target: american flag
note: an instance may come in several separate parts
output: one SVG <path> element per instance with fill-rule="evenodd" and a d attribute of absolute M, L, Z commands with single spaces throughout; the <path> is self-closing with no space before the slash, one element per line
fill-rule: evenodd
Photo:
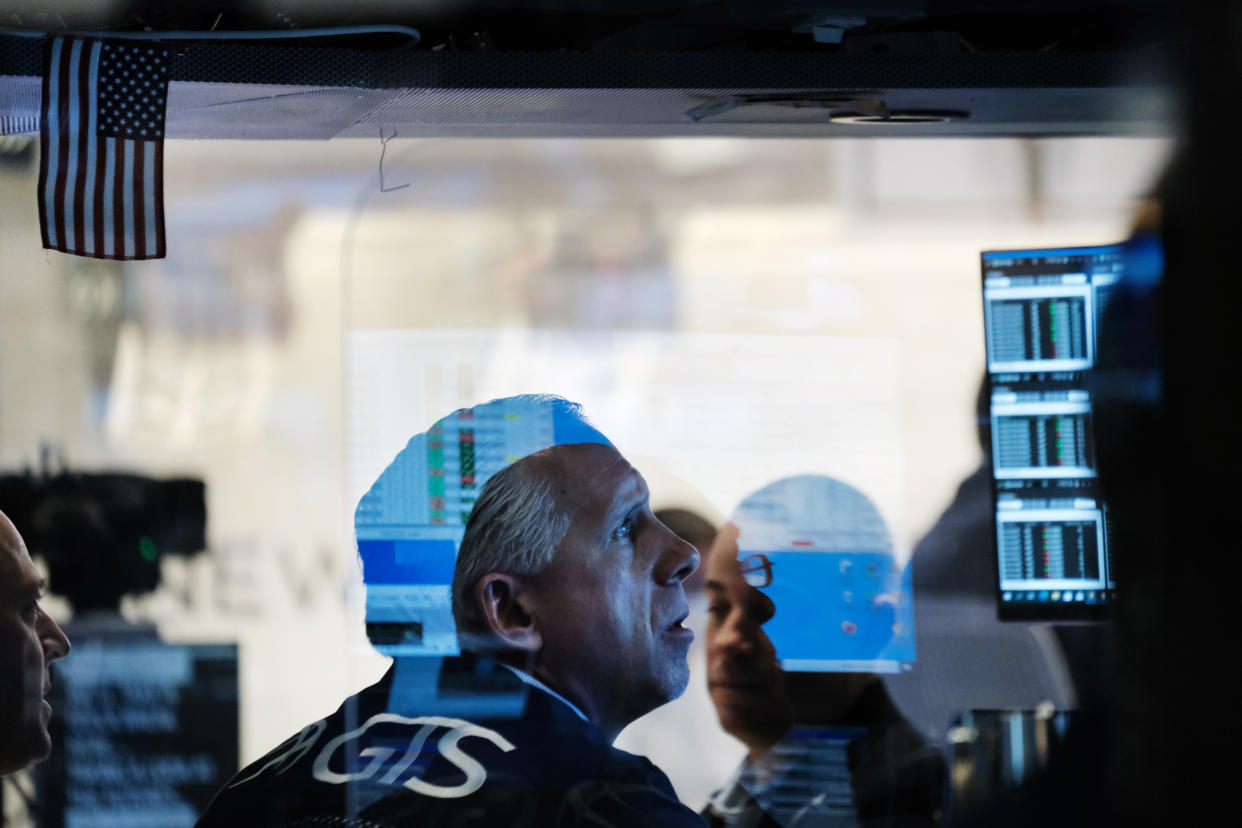
<path fill-rule="evenodd" d="M 104 259 L 161 259 L 165 254 L 163 202 L 163 140 L 169 61 L 168 50 L 157 44 L 52 35 L 47 42 L 42 90 L 41 155 L 38 197 L 44 248 Z"/>

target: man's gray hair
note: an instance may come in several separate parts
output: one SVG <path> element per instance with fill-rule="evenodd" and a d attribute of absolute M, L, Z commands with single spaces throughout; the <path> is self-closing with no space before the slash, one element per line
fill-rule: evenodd
<path fill-rule="evenodd" d="M 481 577 L 493 572 L 522 576 L 536 575 L 551 561 L 571 522 L 571 516 L 553 492 L 546 470 L 546 450 L 518 461 L 496 473 L 484 485 L 467 522 L 455 568 L 452 585 L 452 611 L 459 633 L 479 631 L 481 621 L 473 611 L 473 591 Z"/>

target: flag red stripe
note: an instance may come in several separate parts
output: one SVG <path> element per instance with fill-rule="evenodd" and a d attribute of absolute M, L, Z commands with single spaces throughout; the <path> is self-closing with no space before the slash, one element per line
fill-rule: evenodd
<path fill-rule="evenodd" d="M 90 56 L 97 44 L 85 40 L 81 52 L 77 82 L 78 86 L 79 122 L 77 169 L 73 171 L 74 180 L 73 185 L 75 193 L 73 215 L 73 250 L 80 253 L 85 252 L 85 230 L 84 226 L 85 200 L 88 196 L 86 176 L 90 118 L 89 113 L 92 104 L 89 86 Z"/>
<path fill-rule="evenodd" d="M 62 249 L 67 248 L 66 229 L 64 225 L 64 201 L 70 141 L 62 137 L 58 146 L 58 160 L 54 194 L 53 216 L 55 223 L 56 236 Z M 56 114 L 59 135 L 66 136 L 69 130 L 69 100 L 68 89 L 71 81 L 70 68 L 72 49 L 75 39 L 66 37 L 62 51 L 57 81 L 58 93 L 58 104 Z"/>
<path fill-rule="evenodd" d="M 131 142 L 133 146 L 133 218 L 134 254 L 135 258 L 146 258 L 145 221 L 144 175 L 145 165 L 144 159 L 145 141 L 135 140 Z"/>
<path fill-rule="evenodd" d="M 161 258 L 165 256 L 165 234 L 163 208 L 163 140 L 156 140 L 153 145 L 154 159 L 153 169 L 154 181 L 154 208 L 156 235 L 154 256 Z"/>
<path fill-rule="evenodd" d="M 95 255 L 103 258 L 105 249 L 104 241 L 104 174 L 106 159 L 107 142 L 105 137 L 97 136 L 91 136 L 91 140 L 95 142 L 96 162 L 95 180 L 90 182 L 91 190 L 90 196 L 94 202 L 93 214 Z"/>
<path fill-rule="evenodd" d="M 125 259 L 125 232 L 123 190 L 123 180 L 125 166 L 124 151 L 124 140 L 117 139 L 112 142 L 114 151 L 115 184 L 112 189 L 113 231 L 113 254 L 116 259 Z"/>

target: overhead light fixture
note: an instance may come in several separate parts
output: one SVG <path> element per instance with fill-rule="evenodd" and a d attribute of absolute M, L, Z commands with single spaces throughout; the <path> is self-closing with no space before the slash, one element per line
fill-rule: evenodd
<path fill-rule="evenodd" d="M 960 111 L 893 111 L 886 114 L 868 114 L 848 113 L 834 114 L 829 117 L 830 123 L 852 125 L 890 125 L 894 126 L 919 125 L 934 123 L 946 123 L 964 120 L 969 117 L 969 113 Z"/>

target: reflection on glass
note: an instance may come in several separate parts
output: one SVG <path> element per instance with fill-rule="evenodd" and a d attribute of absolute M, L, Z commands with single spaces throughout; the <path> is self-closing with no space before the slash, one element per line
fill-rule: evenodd
<path fill-rule="evenodd" d="M 823 476 L 804 475 L 778 480 L 747 496 L 733 514 L 740 568 L 749 585 L 763 589 L 778 609 L 763 630 L 772 641 L 784 669 L 804 671 L 896 672 L 915 659 L 912 596 L 909 568 L 899 563 L 889 529 L 875 504 L 862 492 L 840 481 Z"/>
<path fill-rule="evenodd" d="M 937 749 L 921 737 L 894 705 L 877 673 L 913 658 L 908 581 L 895 564 L 889 532 L 876 506 L 857 489 L 830 477 L 806 475 L 778 480 L 744 499 L 718 537 L 708 561 L 709 623 L 707 633 L 708 683 L 722 728 L 746 746 L 746 758 L 716 792 L 702 814 L 712 826 L 850 826 L 870 824 L 935 825 L 939 815 L 945 767 Z"/>

